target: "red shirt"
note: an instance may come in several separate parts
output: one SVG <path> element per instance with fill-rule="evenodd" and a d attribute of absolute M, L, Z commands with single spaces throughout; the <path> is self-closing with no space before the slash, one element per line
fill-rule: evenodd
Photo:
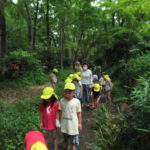
<path fill-rule="evenodd" d="M 25 139 L 26 149 L 24 150 L 31 150 L 31 148 L 35 143 L 39 141 L 40 142 L 42 142 L 46 147 L 46 143 L 43 135 L 40 131 L 31 131 L 27 133 L 26 133 L 25 137 L 24 141 Z"/>
<path fill-rule="evenodd" d="M 42 121 L 42 126 L 43 124 L 42 128 L 46 130 L 52 130 L 56 129 L 56 116 L 57 112 L 59 109 L 59 103 L 57 102 L 56 101 L 53 105 L 49 103 L 48 102 L 46 106 L 45 106 L 42 104 L 40 104 L 40 106 L 39 110 L 41 111 Z"/>

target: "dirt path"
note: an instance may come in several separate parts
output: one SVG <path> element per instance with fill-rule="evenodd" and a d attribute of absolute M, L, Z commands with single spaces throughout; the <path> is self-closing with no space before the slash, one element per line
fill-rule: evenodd
<path fill-rule="evenodd" d="M 40 94 L 42 89 L 47 86 L 49 86 L 49 82 L 45 83 L 44 85 L 32 87 L 25 88 L 19 89 L 8 88 L 6 91 L 6 89 L 2 90 L 0 90 L 0 101 L 2 101 L 8 103 L 12 103 L 20 99 L 28 98 L 32 98 L 39 95 Z"/>

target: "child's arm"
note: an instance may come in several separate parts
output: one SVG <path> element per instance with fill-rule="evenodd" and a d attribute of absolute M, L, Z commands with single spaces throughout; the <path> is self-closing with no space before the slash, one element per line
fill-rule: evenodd
<path fill-rule="evenodd" d="M 81 112 L 77 112 L 78 120 L 78 126 L 80 131 L 82 131 L 82 113 Z"/>
<path fill-rule="evenodd" d="M 59 111 L 57 111 L 56 118 L 56 127 L 59 128 L 61 127 L 60 122 L 60 115 Z"/>

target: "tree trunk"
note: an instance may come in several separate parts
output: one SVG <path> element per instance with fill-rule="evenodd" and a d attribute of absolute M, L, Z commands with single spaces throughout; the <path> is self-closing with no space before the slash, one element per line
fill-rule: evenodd
<path fill-rule="evenodd" d="M 65 42 L 64 29 L 65 25 L 65 21 L 64 17 L 62 17 L 60 23 L 61 21 L 60 26 L 60 61 L 61 69 L 63 69 L 64 65 L 64 59 L 65 51 L 64 47 L 65 43 L 63 42 Z"/>
<path fill-rule="evenodd" d="M 4 14 L 2 10 L 0 8 L 0 58 L 3 58 L 6 52 L 6 23 Z"/>
<path fill-rule="evenodd" d="M 49 0 L 46 0 L 46 24 L 47 32 L 46 30 L 47 40 L 47 49 L 50 50 L 51 46 L 51 42 L 50 31 L 49 18 Z"/>
<path fill-rule="evenodd" d="M 116 26 L 115 25 L 115 13 L 113 13 L 112 16 L 112 27 Z"/>
<path fill-rule="evenodd" d="M 32 47 L 32 51 L 35 51 L 36 35 L 37 27 L 37 18 L 39 10 L 39 0 L 37 0 L 36 3 L 36 7 L 35 12 L 34 21 L 33 34 L 33 40 Z"/>
<path fill-rule="evenodd" d="M 33 43 L 33 33 L 32 22 L 32 18 L 31 13 L 29 7 L 29 5 L 26 0 L 24 0 L 24 4 L 26 9 L 27 14 L 27 18 L 28 32 L 28 39 L 31 52 L 32 51 Z"/>

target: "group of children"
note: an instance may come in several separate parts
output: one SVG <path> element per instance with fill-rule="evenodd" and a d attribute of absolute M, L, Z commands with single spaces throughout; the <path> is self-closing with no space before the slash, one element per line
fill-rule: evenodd
<path fill-rule="evenodd" d="M 50 86 L 43 89 L 41 97 L 42 101 L 39 106 L 40 116 L 40 128 L 45 130 L 44 135 L 45 138 L 47 142 L 48 143 L 50 139 L 52 139 L 54 146 L 54 150 L 58 150 L 58 141 L 59 141 L 57 132 L 59 128 L 60 128 L 63 135 L 65 144 L 66 150 L 69 150 L 71 147 L 71 150 L 76 150 L 76 147 L 79 146 L 79 133 L 82 129 L 82 122 L 81 105 L 80 101 L 76 98 L 75 97 L 76 92 L 76 88 L 74 84 L 70 82 L 66 82 L 64 88 L 63 98 L 58 101 L 58 98 L 55 92 L 54 88 L 56 84 L 57 79 L 55 75 L 56 71 L 58 72 L 58 70 L 54 69 L 53 72 L 53 76 L 51 73 L 51 77 L 56 80 L 51 80 L 51 84 Z M 32 131 L 28 133 L 25 135 L 26 150 L 48 150 L 47 146 L 46 148 L 46 143 L 43 139 L 42 135 L 37 131 Z M 34 142 L 36 138 L 38 141 Z"/>
<path fill-rule="evenodd" d="M 113 85 L 110 78 L 107 74 L 103 72 L 102 74 L 101 72 L 100 79 L 97 74 L 93 74 L 91 80 L 92 80 L 90 85 L 89 88 L 89 96 L 91 99 L 91 106 L 90 103 L 89 103 L 85 106 L 90 107 L 90 105 L 92 109 L 93 109 L 97 108 L 100 103 L 100 99 L 102 95 L 102 94 L 106 96 L 106 102 L 109 104 L 111 104 L 111 92 Z M 76 72 L 78 73 L 70 74 L 65 81 L 65 83 L 74 83 L 74 84 L 76 88 L 75 93 L 75 97 L 79 99 L 83 107 L 84 105 L 84 101 L 82 99 L 84 95 L 83 91 L 82 78 L 82 73 L 80 72 Z"/>
<path fill-rule="evenodd" d="M 71 74 L 66 78 L 65 83 L 63 95 L 63 98 L 58 101 L 58 98 L 55 92 L 55 88 L 57 81 L 57 77 L 56 75 L 58 71 L 55 67 L 50 75 L 50 86 L 43 89 L 41 97 L 42 101 L 39 106 L 40 116 L 40 128 L 45 130 L 45 134 L 44 135 L 47 142 L 48 144 L 49 139 L 52 139 L 54 146 L 54 150 L 58 150 L 58 141 L 59 141 L 57 132 L 59 128 L 60 128 L 63 135 L 66 148 L 66 150 L 69 150 L 71 147 L 71 150 L 76 150 L 76 147 L 79 146 L 79 133 L 82 129 L 82 113 L 81 109 L 82 99 L 82 95 L 83 93 L 81 80 L 82 74 L 82 72 L 77 72 L 73 74 Z M 112 88 L 108 88 L 108 84 L 112 83 L 108 75 L 106 75 L 102 74 L 101 78 L 99 80 L 97 75 L 95 73 L 92 77 L 92 83 L 89 89 L 90 89 L 90 93 L 93 98 L 92 104 L 92 108 L 95 108 L 99 106 L 101 94 L 103 90 L 108 91 Z M 25 140 L 26 146 L 26 150 L 34 150 L 33 148 L 37 145 L 37 150 L 47 150 L 46 146 L 42 148 L 43 144 L 47 144 L 43 140 L 43 138 L 41 134 L 37 131 L 38 132 L 31 131 L 31 133 L 27 133 Z M 33 144 L 30 144 L 34 141 L 29 139 L 34 136 L 36 132 L 36 135 L 37 140 L 39 135 L 42 139 L 42 144 L 41 143 L 40 145 L 39 140 Z M 38 149 L 39 148 L 41 144 L 41 149 Z M 31 142 L 28 141 L 33 141 Z"/>

